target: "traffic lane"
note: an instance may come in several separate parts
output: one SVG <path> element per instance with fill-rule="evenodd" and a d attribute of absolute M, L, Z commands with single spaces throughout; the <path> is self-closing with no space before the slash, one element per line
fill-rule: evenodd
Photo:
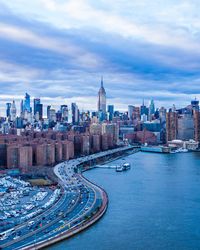
<path fill-rule="evenodd" d="M 94 212 L 97 206 L 93 206 L 91 210 L 85 213 L 84 216 L 80 217 L 80 218 L 78 217 L 77 219 L 77 215 L 75 212 L 75 220 L 74 220 L 69 224 L 71 224 L 70 227 L 68 227 L 69 223 L 69 221 L 64 221 L 63 219 L 63 224 L 59 226 L 58 228 L 54 229 L 54 231 L 52 232 L 47 233 L 47 238 L 57 236 L 59 231 L 59 234 L 63 232 L 66 232 L 66 228 L 67 226 L 69 231 L 72 227 L 72 226 L 76 226 L 83 223 L 85 219 L 85 216 L 90 215 L 91 215 L 91 212 Z M 45 240 L 45 238 L 40 235 L 37 235 L 38 242 L 39 241 Z M 78 207 L 77 209 L 77 213 L 79 211 Z M 66 225 L 63 225 L 65 224 L 66 222 Z M 72 215 L 73 217 L 73 212 Z M 30 242 L 29 243 L 30 245 Z"/>
<path fill-rule="evenodd" d="M 25 239 L 27 240 L 22 242 L 24 243 L 19 245 L 22 245 L 20 246 L 25 245 L 23 246 L 33 244 L 42 240 L 46 240 L 44 239 L 47 238 L 55 236 L 59 233 L 58 232 L 57 228 L 58 224 L 54 224 L 47 230 L 50 230 L 50 232 L 49 232 L 44 235 L 42 231 L 39 235 L 38 233 L 36 238 L 36 234 L 28 239 Z M 80 203 L 68 216 L 67 219 L 68 220 L 62 219 L 65 223 L 70 224 L 68 223 L 73 223 L 72 219 L 80 219 L 82 218 L 77 218 L 77 214 L 82 210 L 87 202 L 86 200 L 84 205 Z M 17 245 L 16 246 L 17 248 Z"/>
<path fill-rule="evenodd" d="M 71 200 L 67 199 L 66 198 L 65 203 L 64 202 L 60 208 L 60 206 L 55 208 L 53 209 L 55 210 L 52 210 L 51 214 L 45 217 L 45 221 L 40 220 L 36 220 L 33 227 L 37 224 L 38 226 L 41 223 L 44 225 L 42 226 L 46 225 L 47 221 L 50 221 L 55 218 L 60 211 L 60 209 L 63 209 L 63 207 L 69 208 L 71 205 Z M 22 235 L 26 234 L 26 238 L 27 237 L 31 234 L 30 230 L 31 229 L 27 227 L 23 229 L 21 232 Z M 15 242 L 17 241 L 21 241 L 20 237 L 19 239 L 13 241 Z M 11 240 L 11 237 L 10 237 L 6 240 Z M 32 230 L 38 229 L 36 228 L 32 228 Z M 8 242 L 11 244 L 14 242 L 12 242 Z M 18 231 L 15 232 L 18 233 Z M 28 230 L 28 234 L 27 232 Z"/>
<path fill-rule="evenodd" d="M 71 219 L 72 216 L 77 215 L 75 213 L 82 209 L 80 206 L 80 208 L 78 207 L 74 210 L 71 211 L 73 212 L 69 215 L 69 219 Z M 47 227 L 49 228 L 48 231 L 54 229 L 55 226 L 53 224 L 51 227 Z M 80 205 L 84 206 L 84 204 L 82 204 Z M 29 236 L 29 240 L 30 238 L 32 236 Z M 41 221 L 38 221 L 39 224 Z M 25 240 L 24 238 L 23 243 Z M 86 188 L 85 190 L 87 190 Z M 85 198 L 84 196 L 83 198 Z M 21 240 L 20 242 L 22 242 Z M 84 202 L 84 199 L 83 200 Z M 85 201 L 86 203 L 86 200 Z"/>

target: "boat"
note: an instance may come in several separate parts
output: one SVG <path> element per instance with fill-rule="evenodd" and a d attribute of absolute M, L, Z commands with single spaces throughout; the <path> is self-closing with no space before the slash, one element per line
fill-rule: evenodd
<path fill-rule="evenodd" d="M 131 167 L 130 163 L 124 163 L 123 165 L 122 163 L 123 170 L 127 170 L 131 168 Z"/>
<path fill-rule="evenodd" d="M 171 152 L 172 153 L 184 153 L 188 152 L 188 150 L 184 148 L 181 148 L 177 149 Z"/>
<path fill-rule="evenodd" d="M 131 168 L 131 167 L 130 163 L 123 163 L 123 164 L 116 166 L 116 172 L 120 172 L 125 171 Z"/>
<path fill-rule="evenodd" d="M 117 165 L 119 166 L 116 166 L 116 172 L 122 172 L 123 171 L 123 167 L 121 165 Z"/>

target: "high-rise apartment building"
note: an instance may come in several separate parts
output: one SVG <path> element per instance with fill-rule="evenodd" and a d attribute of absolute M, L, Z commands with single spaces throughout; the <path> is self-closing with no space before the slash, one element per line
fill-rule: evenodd
<path fill-rule="evenodd" d="M 170 141 L 176 139 L 177 139 L 178 125 L 178 115 L 174 108 L 172 109 L 170 109 L 166 114 L 166 141 Z"/>
<path fill-rule="evenodd" d="M 178 116 L 178 130 L 177 139 L 183 140 L 187 140 L 195 138 L 194 137 L 194 120 L 192 114 L 187 113 Z"/>
<path fill-rule="evenodd" d="M 200 114 L 199 110 L 194 110 L 193 116 L 194 120 L 194 137 L 195 141 L 199 142 L 200 140 Z"/>

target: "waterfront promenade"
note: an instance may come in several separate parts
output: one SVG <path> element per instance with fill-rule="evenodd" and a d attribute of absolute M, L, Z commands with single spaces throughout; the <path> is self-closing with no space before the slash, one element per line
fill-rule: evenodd
<path fill-rule="evenodd" d="M 23 236 L 13 240 L 12 235 L 1 245 L 1 249 L 39 249 L 69 237 L 83 230 L 98 220 L 103 215 L 106 210 L 108 202 L 108 198 L 106 192 L 102 189 L 84 178 L 81 173 L 86 170 L 95 165 L 96 161 L 103 161 L 107 160 L 111 157 L 116 157 L 123 154 L 127 151 L 133 150 L 130 146 L 119 148 L 75 159 L 55 165 L 54 171 L 59 179 L 59 183 L 62 187 L 63 192 L 62 197 L 63 202 L 52 208 L 51 212 L 45 213 L 45 210 L 42 216 L 33 220 L 36 227 L 32 227 L 32 230 L 27 230 L 29 221 L 28 223 L 27 221 L 23 228 L 19 227 L 15 229 L 15 233 L 19 233 L 19 229 L 21 231 Z"/>

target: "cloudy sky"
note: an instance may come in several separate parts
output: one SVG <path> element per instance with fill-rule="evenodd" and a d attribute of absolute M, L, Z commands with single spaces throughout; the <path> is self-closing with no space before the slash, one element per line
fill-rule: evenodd
<path fill-rule="evenodd" d="M 5 102 L 16 99 L 17 104 L 27 91 L 32 97 L 41 97 L 43 103 L 53 105 L 57 108 L 59 104 L 68 104 L 75 101 L 81 110 L 89 109 L 96 110 L 97 102 L 97 93 L 100 83 L 100 76 L 104 75 L 104 82 L 109 104 L 115 104 L 117 109 L 126 110 L 129 104 L 139 105 L 144 97 L 147 105 L 150 99 L 155 99 L 156 106 L 164 105 L 168 107 L 175 103 L 177 107 L 188 104 L 195 96 L 200 99 L 200 0 L 133 0 L 36 0 L 32 1 L 22 0 L 0 0 L 0 115 L 4 115 Z"/>

